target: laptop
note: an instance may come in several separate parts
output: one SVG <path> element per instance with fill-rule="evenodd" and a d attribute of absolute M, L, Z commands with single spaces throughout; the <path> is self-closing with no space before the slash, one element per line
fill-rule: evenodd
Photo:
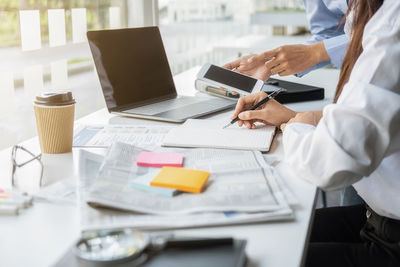
<path fill-rule="evenodd" d="M 195 118 L 233 107 L 236 103 L 231 100 L 221 98 L 177 96 L 177 94 L 158 26 L 126 29 L 91 31 L 87 33 L 90 47 L 108 110 L 112 113 L 125 116 L 173 122 L 182 122 L 190 118 Z"/>

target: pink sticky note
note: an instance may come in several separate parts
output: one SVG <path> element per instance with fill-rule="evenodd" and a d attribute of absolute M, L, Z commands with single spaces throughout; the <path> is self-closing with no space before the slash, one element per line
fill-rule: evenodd
<path fill-rule="evenodd" d="M 5 193 L 5 191 L 4 190 L 0 188 L 0 193 Z"/>
<path fill-rule="evenodd" d="M 142 151 L 139 155 L 137 159 L 137 165 L 139 166 L 156 167 L 162 168 L 161 167 L 165 166 L 178 167 L 182 167 L 184 155 L 179 153 L 158 153 L 154 152 Z"/>

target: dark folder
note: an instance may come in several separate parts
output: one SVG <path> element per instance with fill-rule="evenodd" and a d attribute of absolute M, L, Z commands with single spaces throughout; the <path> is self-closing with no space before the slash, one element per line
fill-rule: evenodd
<path fill-rule="evenodd" d="M 204 247 L 190 247 L 190 246 L 183 248 L 167 248 L 161 252 L 152 256 L 143 264 L 139 265 L 139 266 L 152 267 L 203 267 L 244 267 L 246 263 L 246 256 L 245 252 L 246 242 L 245 240 L 234 240 L 233 244 Z M 123 267 L 138 266 L 135 261 L 121 263 L 103 264 L 96 264 L 82 260 L 76 257 L 71 248 L 60 260 L 54 267 L 91 267 L 104 266 Z"/>
<path fill-rule="evenodd" d="M 305 101 L 320 100 L 324 99 L 324 88 L 306 85 L 298 83 L 290 82 L 277 79 L 270 78 L 266 83 L 263 89 L 265 92 L 270 93 L 280 87 L 286 89 L 286 91 L 281 93 L 275 97 L 275 100 L 283 104 L 286 103 L 300 102 Z"/>

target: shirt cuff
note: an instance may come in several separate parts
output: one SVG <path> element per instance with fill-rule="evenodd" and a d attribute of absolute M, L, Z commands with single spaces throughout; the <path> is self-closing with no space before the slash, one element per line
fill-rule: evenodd
<path fill-rule="evenodd" d="M 316 127 L 313 125 L 304 123 L 294 122 L 295 123 L 291 123 L 287 124 L 283 133 L 283 136 L 284 140 L 286 135 L 286 137 L 294 134 L 299 135 L 307 134 L 308 133 L 315 130 Z"/>
<path fill-rule="evenodd" d="M 344 34 L 338 36 L 323 40 L 325 48 L 329 57 L 330 57 L 330 62 L 337 68 L 341 68 L 342 63 L 347 50 L 348 43 L 348 39 L 346 35 Z"/>
<path fill-rule="evenodd" d="M 301 77 L 307 74 L 312 71 L 323 67 L 329 64 L 330 62 L 328 61 L 324 61 L 326 62 L 321 62 L 317 64 L 305 71 L 300 73 L 295 74 L 296 77 Z"/>
<path fill-rule="evenodd" d="M 283 132 L 282 142 L 285 155 L 286 156 L 284 156 L 286 160 L 292 156 L 293 156 L 293 152 L 298 150 L 297 149 L 299 148 L 299 144 L 303 142 L 306 135 L 311 134 L 315 131 L 316 127 L 312 125 L 308 124 L 295 122 L 296 123 L 293 123 L 287 124 Z"/>

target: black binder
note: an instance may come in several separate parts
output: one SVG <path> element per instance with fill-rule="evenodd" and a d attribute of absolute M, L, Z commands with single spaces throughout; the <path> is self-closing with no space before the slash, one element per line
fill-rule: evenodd
<path fill-rule="evenodd" d="M 263 88 L 263 91 L 270 93 L 278 88 L 283 88 L 287 91 L 282 92 L 275 97 L 275 100 L 283 104 L 286 103 L 300 102 L 305 101 L 320 100 L 324 99 L 324 88 L 306 85 L 298 83 L 290 82 L 277 79 L 270 78 L 265 84 Z"/>
<path fill-rule="evenodd" d="M 168 248 L 153 256 L 139 266 L 148 267 L 205 267 L 244 267 L 246 263 L 246 256 L 245 252 L 246 242 L 245 240 L 234 240 L 233 244 L 203 247 Z M 134 261 L 121 263 L 103 264 L 105 263 L 97 264 L 82 260 L 75 256 L 71 248 L 53 267 L 91 267 L 104 266 L 123 267 L 138 266 Z"/>

